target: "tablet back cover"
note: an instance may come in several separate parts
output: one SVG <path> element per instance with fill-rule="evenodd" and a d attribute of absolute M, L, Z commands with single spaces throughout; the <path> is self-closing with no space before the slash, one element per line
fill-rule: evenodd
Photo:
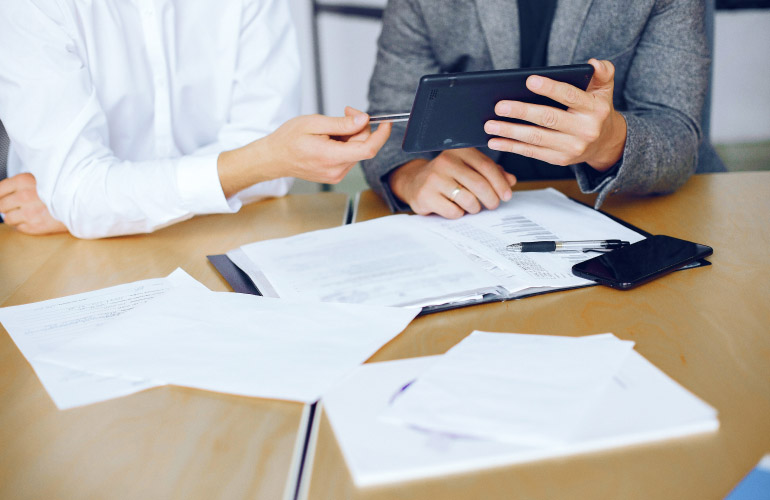
<path fill-rule="evenodd" d="M 593 74 L 593 67 L 587 64 L 578 65 L 462 73 L 427 75 L 422 77 L 414 100 L 402 147 L 405 152 L 412 153 L 471 147 L 485 147 L 491 136 L 484 131 L 484 122 L 493 119 L 512 122 L 521 121 L 497 116 L 494 111 L 495 104 L 501 100 L 513 100 L 564 108 L 566 107 L 548 98 L 535 94 L 526 88 L 525 81 L 531 75 L 536 74 L 564 82 L 585 90 Z"/>

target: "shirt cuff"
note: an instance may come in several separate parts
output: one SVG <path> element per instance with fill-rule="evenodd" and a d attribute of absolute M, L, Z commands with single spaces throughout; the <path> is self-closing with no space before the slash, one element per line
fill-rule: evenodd
<path fill-rule="evenodd" d="M 224 195 L 218 175 L 217 165 L 219 153 L 207 155 L 193 156 L 185 156 L 178 161 L 176 175 L 178 192 L 183 207 L 192 214 L 236 213 L 241 208 L 241 202 L 235 198 L 227 200 Z"/>

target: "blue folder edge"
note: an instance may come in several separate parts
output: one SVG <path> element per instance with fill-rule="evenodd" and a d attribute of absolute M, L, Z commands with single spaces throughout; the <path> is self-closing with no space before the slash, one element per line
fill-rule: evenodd
<path fill-rule="evenodd" d="M 770 499 L 770 453 L 759 462 L 757 466 L 748 473 L 743 479 L 725 498 L 725 500 L 766 500 Z"/>

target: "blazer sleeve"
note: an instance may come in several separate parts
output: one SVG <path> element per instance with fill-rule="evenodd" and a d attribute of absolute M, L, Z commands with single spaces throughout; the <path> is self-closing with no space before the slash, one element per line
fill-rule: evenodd
<path fill-rule="evenodd" d="M 659 194 L 671 192 L 682 186 L 694 172 L 697 162 L 697 153 L 701 138 L 700 117 L 707 90 L 710 67 L 704 24 L 704 3 L 696 0 L 669 0 L 656 2 L 636 47 L 623 88 L 616 88 L 615 93 L 620 92 L 625 106 L 619 110 L 627 122 L 627 138 L 622 158 L 609 175 L 599 175 L 586 164 L 576 165 L 577 180 L 583 192 L 599 192 L 596 202 L 597 209 L 610 193 Z"/>
<path fill-rule="evenodd" d="M 369 94 L 370 114 L 410 112 L 417 83 L 422 75 L 440 72 L 440 66 L 433 53 L 428 31 L 417 3 L 413 0 L 390 0 L 384 12 L 382 30 L 378 43 L 377 61 L 370 83 Z M 390 188 L 387 178 L 391 171 L 409 161 L 418 158 L 431 159 L 437 155 L 431 153 L 409 154 L 402 151 L 401 146 L 406 127 L 405 123 L 394 123 L 390 138 L 375 158 L 362 163 L 363 168 L 368 184 L 385 200 L 392 211 L 409 210 L 408 206 L 395 197 Z"/>

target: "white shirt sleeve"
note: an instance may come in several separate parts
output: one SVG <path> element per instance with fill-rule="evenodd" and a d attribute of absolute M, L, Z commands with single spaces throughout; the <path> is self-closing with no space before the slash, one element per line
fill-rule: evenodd
<path fill-rule="evenodd" d="M 244 201 L 285 194 L 292 182 L 287 179 L 279 179 L 253 186 L 229 200 L 224 197 L 217 173 L 217 158 L 221 151 L 236 148 L 267 134 L 299 110 L 299 66 L 295 36 L 286 3 L 282 0 L 251 1 L 243 8 L 235 77 L 230 94 L 229 115 L 215 142 L 184 156 L 146 161 L 127 161 L 116 156 L 110 147 L 110 128 L 92 79 L 92 71 L 103 71 L 107 68 L 89 68 L 65 11 L 52 1 L 15 0 L 4 5 L 0 18 L 0 113 L 12 140 L 13 152 L 37 179 L 39 194 L 54 216 L 63 222 L 74 236 L 89 238 L 148 232 L 200 214 L 234 212 Z M 183 9 L 186 2 L 179 2 L 176 9 Z"/>

